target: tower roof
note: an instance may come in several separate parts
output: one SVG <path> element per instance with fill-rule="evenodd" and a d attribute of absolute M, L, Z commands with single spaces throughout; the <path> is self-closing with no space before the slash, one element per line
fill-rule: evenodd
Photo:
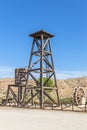
<path fill-rule="evenodd" d="M 39 31 L 31 34 L 28 36 L 32 36 L 30 37 L 41 39 L 41 35 L 43 35 L 45 39 L 46 38 L 50 38 L 54 37 L 54 35 L 47 32 L 43 30 L 41 30 Z"/>

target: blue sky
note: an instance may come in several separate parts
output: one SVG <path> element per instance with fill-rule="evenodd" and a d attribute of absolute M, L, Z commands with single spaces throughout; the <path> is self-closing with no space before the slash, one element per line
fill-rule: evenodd
<path fill-rule="evenodd" d="M 52 40 L 53 51 L 54 59 L 56 74 L 58 79 L 69 78 L 76 77 L 87 76 L 87 1 L 85 0 L 32 0 L 0 0 L 0 78 L 11 77 L 13 76 L 14 70 L 16 68 L 24 67 L 28 65 L 29 58 L 30 54 L 30 50 L 32 42 L 32 38 L 29 37 L 28 34 L 35 32 L 39 30 L 43 29 L 53 34 L 55 34 L 55 36 Z"/>

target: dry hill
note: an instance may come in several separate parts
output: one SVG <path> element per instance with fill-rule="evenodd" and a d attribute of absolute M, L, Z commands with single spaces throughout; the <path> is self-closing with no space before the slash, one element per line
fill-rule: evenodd
<path fill-rule="evenodd" d="M 73 96 L 73 92 L 75 88 L 75 87 L 79 86 L 84 87 L 84 89 L 86 92 L 87 94 L 87 77 L 84 77 L 80 78 L 71 79 L 63 80 L 57 80 L 58 87 L 59 93 L 60 98 L 69 98 Z M 10 78 L 5 78 L 7 79 L 0 79 L 0 97 L 5 97 L 6 96 L 6 92 L 9 84 L 14 84 L 14 79 Z"/>

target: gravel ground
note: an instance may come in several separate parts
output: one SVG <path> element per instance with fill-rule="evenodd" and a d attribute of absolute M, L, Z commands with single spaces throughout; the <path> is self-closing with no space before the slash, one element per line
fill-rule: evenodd
<path fill-rule="evenodd" d="M 50 110 L 38 110 L 32 109 L 34 110 L 29 109 L 7 108 L 0 108 L 0 130 L 87 130 L 87 113 L 73 112 L 56 111 Z"/>

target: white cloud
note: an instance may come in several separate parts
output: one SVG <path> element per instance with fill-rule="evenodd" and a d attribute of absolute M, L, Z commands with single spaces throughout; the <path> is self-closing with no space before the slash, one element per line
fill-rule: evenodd
<path fill-rule="evenodd" d="M 87 71 L 56 71 L 56 75 L 57 79 L 62 79 L 75 78 L 87 76 Z M 0 78 L 8 78 L 15 77 L 15 73 L 14 72 L 15 70 L 16 69 L 8 66 L 0 66 Z"/>
<path fill-rule="evenodd" d="M 14 68 L 6 66 L 0 66 L 0 78 L 5 78 L 14 77 Z"/>
<path fill-rule="evenodd" d="M 87 76 L 87 71 L 56 71 L 56 75 L 57 79 L 62 79 L 75 78 Z"/>

